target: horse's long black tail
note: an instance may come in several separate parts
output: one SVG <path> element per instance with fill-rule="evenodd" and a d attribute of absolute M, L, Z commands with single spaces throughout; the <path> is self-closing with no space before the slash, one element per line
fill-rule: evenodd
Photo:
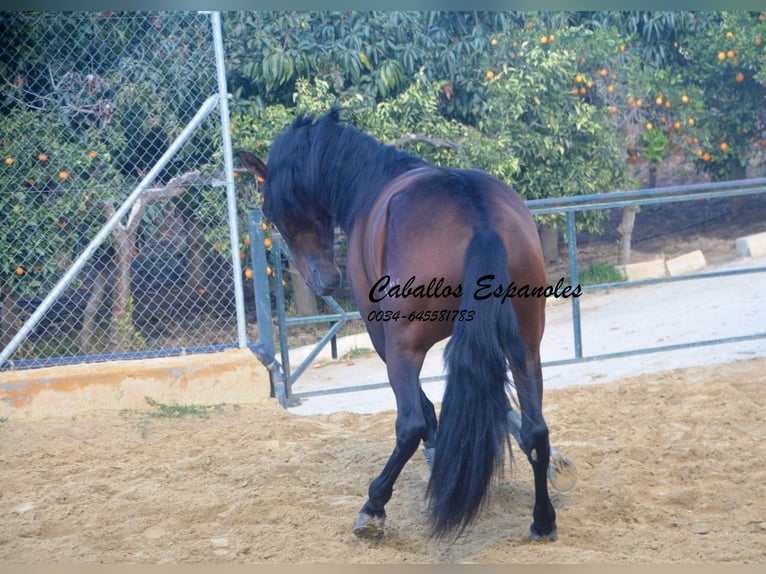
<path fill-rule="evenodd" d="M 474 296 L 477 280 L 486 275 L 493 275 L 492 285 L 502 284 L 504 290 L 510 283 L 507 252 L 499 236 L 492 230 L 480 230 L 473 236 L 465 255 L 463 286 L 465 290 L 460 309 L 473 313 L 472 321 L 456 321 L 452 337 L 445 350 L 447 380 L 441 410 L 432 470 L 428 488 L 429 506 L 434 536 L 459 535 L 475 517 L 485 500 L 495 470 L 502 467 L 506 443 L 510 449 L 508 428 L 507 357 L 525 371 L 525 346 L 520 336 L 516 314 L 510 301 L 491 296 L 478 301 Z"/>

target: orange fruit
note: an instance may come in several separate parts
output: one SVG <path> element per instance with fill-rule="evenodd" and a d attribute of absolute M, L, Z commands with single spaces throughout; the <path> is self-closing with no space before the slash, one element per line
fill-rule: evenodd
<path fill-rule="evenodd" d="M 647 131 L 651 131 L 653 128 L 653 126 L 651 122 L 647 122 L 645 127 Z"/>
<path fill-rule="evenodd" d="M 14 159 L 13 158 L 9 156 L 10 157 L 6 157 L 5 162 L 6 164 L 10 166 L 11 165 L 14 163 Z"/>
<path fill-rule="evenodd" d="M 199 287 L 197 290 L 197 291 L 199 295 L 203 295 L 205 292 L 205 291 L 204 287 Z"/>
<path fill-rule="evenodd" d="M 606 77 L 608 74 L 608 70 L 604 68 L 600 70 L 599 73 L 601 77 Z"/>
<path fill-rule="evenodd" d="M 273 276 L 273 270 L 271 266 L 267 266 L 266 271 L 267 271 L 267 275 L 271 276 L 272 274 Z"/>
<path fill-rule="evenodd" d="M 253 277 L 253 272 L 251 268 L 247 268 L 245 271 L 245 277 L 248 279 L 252 279 Z"/>
<path fill-rule="evenodd" d="M 552 34 L 548 36 L 548 41 L 552 43 L 553 42 L 555 41 L 555 35 Z"/>
<path fill-rule="evenodd" d="M 496 46 L 498 42 L 496 38 L 492 38 L 491 42 L 489 43 L 493 46 Z"/>
<path fill-rule="evenodd" d="M 42 162 L 46 162 L 48 161 L 48 157 L 45 153 L 42 153 L 38 154 L 38 160 Z"/>
<path fill-rule="evenodd" d="M 761 38 L 760 37 L 756 37 L 754 41 L 754 42 L 756 46 L 760 46 L 762 42 Z"/>
<path fill-rule="evenodd" d="M 18 266 L 15 271 L 15 273 L 19 276 L 20 276 L 24 275 L 25 271 L 22 266 Z"/>
<path fill-rule="evenodd" d="M 720 148 L 722 152 L 726 152 L 728 150 L 728 146 L 729 147 L 727 142 L 722 142 L 719 147 Z"/>
<path fill-rule="evenodd" d="M 726 34 L 726 36 L 729 40 L 730 39 L 734 38 L 734 34 L 730 31 L 729 30 Z"/>
<path fill-rule="evenodd" d="M 695 122 L 694 118 L 689 118 L 687 121 L 687 123 L 691 126 L 692 126 L 696 123 Z"/>
<path fill-rule="evenodd" d="M 724 61 L 726 58 L 726 53 L 722 52 L 719 52 L 717 56 L 718 60 L 720 61 Z"/>
<path fill-rule="evenodd" d="M 97 152 L 92 150 L 88 153 L 88 156 L 92 159 L 96 157 L 97 156 Z"/>
<path fill-rule="evenodd" d="M 726 55 L 727 55 L 728 58 L 732 59 L 734 58 L 736 54 L 734 50 L 729 50 Z"/>
<path fill-rule="evenodd" d="M 671 102 L 670 100 L 666 100 L 664 105 L 666 109 L 669 109 L 671 106 Z"/>
<path fill-rule="evenodd" d="M 663 97 L 660 95 L 656 97 L 655 101 L 656 105 L 660 106 L 661 105 L 663 104 Z"/>
<path fill-rule="evenodd" d="M 575 83 L 579 84 L 583 82 L 583 77 L 581 74 L 577 74 L 575 77 Z"/>
<path fill-rule="evenodd" d="M 735 77 L 736 82 L 740 83 L 744 81 L 744 76 L 743 72 L 738 72 Z"/>
<path fill-rule="evenodd" d="M 621 44 L 619 48 L 620 53 L 624 53 L 626 48 L 624 44 Z"/>
<path fill-rule="evenodd" d="M 702 158 L 704 162 L 708 162 L 711 160 L 711 156 L 709 153 L 705 152 L 702 157 Z"/>
<path fill-rule="evenodd" d="M 61 180 L 65 180 L 68 179 L 69 175 L 68 172 L 64 171 L 60 171 L 62 172 L 59 172 L 59 177 Z"/>
<path fill-rule="evenodd" d="M 642 105 L 642 101 L 643 100 L 640 99 L 636 100 L 636 105 L 637 107 L 641 107 Z"/>
<path fill-rule="evenodd" d="M 264 239 L 264 246 L 268 249 L 270 249 L 272 246 L 272 240 L 268 237 Z"/>
<path fill-rule="evenodd" d="M 581 87 L 579 91 L 580 91 L 580 95 L 584 95 L 583 96 L 587 93 L 587 90 L 585 86 Z"/>
<path fill-rule="evenodd" d="M 689 101 L 689 99 L 687 95 L 682 95 L 681 100 L 683 104 L 687 104 Z"/>
<path fill-rule="evenodd" d="M 213 247 L 215 251 L 216 250 L 217 251 L 221 249 L 221 244 L 219 243 L 215 243 Z"/>
<path fill-rule="evenodd" d="M 702 157 L 703 155 L 703 151 L 701 149 L 697 149 L 696 154 L 697 156 Z"/>
<path fill-rule="evenodd" d="M 540 43 L 543 44 L 547 44 L 548 41 L 548 37 L 546 36 L 542 36 L 540 39 Z"/>
<path fill-rule="evenodd" d="M 534 27 L 535 23 L 531 21 L 527 23 L 527 28 L 530 30 Z"/>
<path fill-rule="evenodd" d="M 245 236 L 243 240 L 243 243 L 247 246 L 249 246 L 251 242 L 249 236 Z"/>
<path fill-rule="evenodd" d="M 490 70 L 486 72 L 486 75 L 487 79 L 492 80 L 494 77 L 494 72 L 491 70 Z"/>
<path fill-rule="evenodd" d="M 681 129 L 682 125 L 680 121 L 676 121 L 673 125 L 674 129 L 679 130 Z"/>
<path fill-rule="evenodd" d="M 615 89 L 614 85 L 612 85 L 610 84 L 607 89 L 608 93 L 612 94 L 613 92 L 614 94 Z"/>
<path fill-rule="evenodd" d="M 613 105 L 609 108 L 612 114 L 616 114 L 617 112 L 617 107 Z"/>

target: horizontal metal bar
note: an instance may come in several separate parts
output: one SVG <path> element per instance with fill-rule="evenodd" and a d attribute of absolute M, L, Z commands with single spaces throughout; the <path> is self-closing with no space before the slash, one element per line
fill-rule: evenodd
<path fill-rule="evenodd" d="M 354 311 L 354 312 L 340 313 L 333 314 L 285 318 L 285 326 L 307 324 L 322 323 L 333 322 L 343 320 L 347 320 L 360 319 L 361 317 L 358 311 Z"/>
<path fill-rule="evenodd" d="M 668 277 L 662 277 L 639 280 L 597 284 L 593 285 L 581 286 L 582 293 L 614 289 L 637 287 L 648 285 L 693 280 L 700 280 L 723 277 L 766 272 L 766 267 L 762 266 L 761 267 L 745 268 L 725 270 Z"/>
<path fill-rule="evenodd" d="M 346 320 L 341 320 L 333 325 L 322 338 L 314 347 L 307 357 L 288 375 L 288 383 L 291 385 L 305 370 L 326 345 L 340 330 L 345 324 Z"/>
<path fill-rule="evenodd" d="M 761 193 L 766 191 L 766 178 L 754 179 L 653 188 L 563 197 L 527 200 L 526 204 L 534 214 L 556 213 L 570 211 L 579 211 L 620 207 L 631 205 L 644 205 L 654 203 L 663 203 L 704 199 L 711 199 Z"/>
<path fill-rule="evenodd" d="M 704 346 L 742 342 L 766 338 L 766 332 L 747 335 L 700 341 L 625 351 L 566 359 L 542 362 L 544 368 L 619 358 L 662 352 L 668 352 Z M 307 398 L 352 392 L 375 390 L 389 387 L 391 383 L 385 382 L 362 385 L 342 387 L 301 392 L 292 394 L 296 398 Z M 420 377 L 421 384 L 444 380 L 446 374 Z"/>
<path fill-rule="evenodd" d="M 211 353 L 238 348 L 238 343 L 211 345 L 158 350 L 100 354 L 94 355 L 53 357 L 47 358 L 11 360 L 4 363 L 0 371 L 19 370 L 80 364 L 86 364 L 122 360 L 128 360 L 171 357 L 195 354 Z"/>

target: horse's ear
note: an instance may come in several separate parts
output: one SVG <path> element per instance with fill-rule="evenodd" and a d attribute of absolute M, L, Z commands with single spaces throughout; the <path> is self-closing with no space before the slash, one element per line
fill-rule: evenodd
<path fill-rule="evenodd" d="M 259 158 L 250 152 L 243 150 L 239 150 L 236 154 L 246 169 L 252 174 L 265 180 L 266 176 L 267 168 L 266 164 Z"/>
<path fill-rule="evenodd" d="M 341 123 L 341 107 L 338 105 L 333 105 L 331 109 L 329 110 L 328 115 L 333 122 L 337 123 Z"/>

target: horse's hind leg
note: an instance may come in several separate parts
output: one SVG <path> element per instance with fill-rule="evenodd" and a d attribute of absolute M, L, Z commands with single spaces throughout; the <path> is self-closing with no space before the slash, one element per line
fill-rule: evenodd
<path fill-rule="evenodd" d="M 421 388 L 420 392 L 422 408 L 426 423 L 426 434 L 423 440 L 423 453 L 429 468 L 432 468 L 433 456 L 435 450 L 438 421 L 433 403 L 430 401 Z"/>
<path fill-rule="evenodd" d="M 397 403 L 396 436 L 396 445 L 381 473 L 371 483 L 368 492 L 368 499 L 362 508 L 353 530 L 354 534 L 360 538 L 373 539 L 382 537 L 384 533 L 385 514 L 385 504 L 391 499 L 394 484 L 404 466 L 417 449 L 421 440 L 426 438 L 428 425 L 424 413 L 420 386 L 418 381 L 419 373 L 425 354 L 421 353 L 407 354 L 395 353 L 388 349 L 387 354 L 387 370 Z"/>
<path fill-rule="evenodd" d="M 550 457 L 549 431 L 542 413 L 542 371 L 539 359 L 539 355 L 535 354 L 535 358 L 527 363 L 528 376 L 524 376 L 515 368 L 511 368 L 521 408 L 521 427 L 519 435 L 522 447 L 533 469 L 535 490 L 535 504 L 533 512 L 533 522 L 530 528 L 530 539 L 537 540 L 557 540 L 556 521 L 556 513 L 549 496 L 547 485 L 547 474 Z"/>
<path fill-rule="evenodd" d="M 574 487 L 578 479 L 576 467 L 573 461 L 558 451 L 555 447 L 550 446 L 550 458 L 547 475 L 550 482 L 553 487 L 560 492 L 565 492 Z M 521 436 L 521 425 L 522 419 L 520 414 L 510 406 L 508 413 L 508 424 L 509 432 L 514 438 L 520 447 L 523 448 Z"/>

